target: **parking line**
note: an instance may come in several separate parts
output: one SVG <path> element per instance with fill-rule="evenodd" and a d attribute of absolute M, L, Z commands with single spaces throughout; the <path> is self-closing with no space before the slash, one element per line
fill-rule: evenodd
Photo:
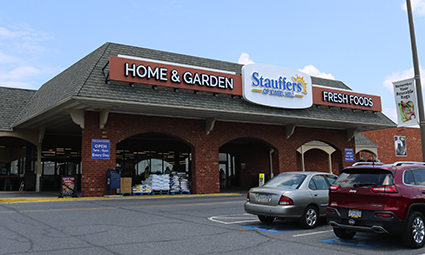
<path fill-rule="evenodd" d="M 225 215 L 208 217 L 208 220 L 219 223 L 224 224 L 235 224 L 242 223 L 257 222 L 259 221 L 257 217 L 250 214 L 238 214 L 234 215 Z M 249 218 L 253 218 L 254 219 L 249 219 Z"/>
<path fill-rule="evenodd" d="M 326 231 L 320 231 L 307 233 L 303 234 L 293 235 L 293 237 L 297 237 L 306 236 L 312 235 L 326 233 L 331 232 L 334 230 L 330 230 Z"/>

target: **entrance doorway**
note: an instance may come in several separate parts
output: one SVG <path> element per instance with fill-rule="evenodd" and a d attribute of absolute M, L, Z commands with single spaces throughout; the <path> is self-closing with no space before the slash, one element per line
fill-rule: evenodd
<path fill-rule="evenodd" d="M 220 189 L 223 190 L 223 189 L 230 190 L 237 189 L 240 185 L 238 176 L 240 176 L 240 168 L 236 167 L 237 158 L 236 154 L 228 153 L 219 153 L 219 158 L 220 180 Z"/>
<path fill-rule="evenodd" d="M 35 163 L 34 159 L 36 150 L 35 146 L 29 142 L 18 138 L 10 137 L 0 137 L 0 191 L 16 191 L 20 189 L 22 183 L 25 182 L 25 190 L 34 190 L 35 176 L 34 170 L 35 168 Z"/>
<path fill-rule="evenodd" d="M 117 168 L 121 169 L 121 177 L 131 177 L 133 186 L 140 184 L 144 181 L 151 175 L 174 174 L 178 174 L 179 177 L 184 178 L 189 182 L 189 186 L 191 186 L 192 171 L 191 170 L 191 148 L 182 141 L 174 137 L 162 134 L 154 133 L 147 133 L 130 137 L 117 144 L 116 155 L 116 162 Z"/>
<path fill-rule="evenodd" d="M 226 179 L 225 186 L 221 185 L 221 191 L 247 191 L 250 187 L 255 187 L 259 185 L 259 175 L 264 173 L 266 181 L 274 177 L 275 174 L 278 173 L 278 168 L 277 149 L 271 147 L 259 139 L 251 138 L 239 138 L 229 142 L 220 147 L 219 152 L 219 168 L 224 170 Z"/>

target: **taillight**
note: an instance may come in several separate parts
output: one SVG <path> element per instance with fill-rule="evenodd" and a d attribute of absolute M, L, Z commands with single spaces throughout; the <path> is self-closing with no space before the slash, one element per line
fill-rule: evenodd
<path fill-rule="evenodd" d="M 371 187 L 371 190 L 376 193 L 398 193 L 398 192 L 395 186 L 377 186 L 375 187 Z"/>
<path fill-rule="evenodd" d="M 380 213 L 376 214 L 376 216 L 386 218 L 390 218 L 393 216 L 391 214 L 383 213 Z"/>
<path fill-rule="evenodd" d="M 279 201 L 279 205 L 292 205 L 294 204 L 292 199 L 291 199 L 287 197 L 282 195 Z"/>
<path fill-rule="evenodd" d="M 248 191 L 247 196 L 247 202 L 250 202 L 250 193 Z"/>
<path fill-rule="evenodd" d="M 327 208 L 326 213 L 335 213 L 335 210 L 333 209 L 328 209 Z"/>
<path fill-rule="evenodd" d="M 331 184 L 329 187 L 329 190 L 334 191 L 338 190 L 340 186 L 338 185 Z"/>

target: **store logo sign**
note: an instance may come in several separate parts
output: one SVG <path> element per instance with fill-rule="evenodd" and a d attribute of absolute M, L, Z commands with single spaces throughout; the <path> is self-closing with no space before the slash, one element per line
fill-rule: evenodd
<path fill-rule="evenodd" d="M 235 95 L 242 95 L 241 76 L 234 73 L 199 67 L 182 65 L 175 63 L 171 64 L 167 62 L 151 60 L 151 61 L 135 57 L 124 56 L 122 57 L 110 56 L 109 69 L 109 79 L 112 80 L 125 82 L 169 87 L 202 91 Z"/>
<path fill-rule="evenodd" d="M 282 67 L 260 64 L 250 64 L 244 66 L 242 70 L 243 95 L 245 99 L 253 103 L 267 106 L 292 109 L 303 109 L 311 107 L 313 103 L 311 77 L 304 73 L 297 70 Z"/>

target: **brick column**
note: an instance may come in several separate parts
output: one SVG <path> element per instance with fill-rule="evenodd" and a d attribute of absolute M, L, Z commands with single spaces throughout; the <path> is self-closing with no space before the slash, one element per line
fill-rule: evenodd
<path fill-rule="evenodd" d="M 91 143 L 92 139 L 109 139 L 107 132 L 103 131 L 99 129 L 99 112 L 85 112 L 85 127 L 82 131 L 82 166 L 81 187 L 82 197 L 98 197 L 106 194 L 106 177 L 107 169 L 115 168 L 116 146 L 111 140 L 110 149 L 110 160 L 98 159 L 91 159 Z"/>
<path fill-rule="evenodd" d="M 219 151 L 217 147 L 212 143 L 205 141 L 205 143 L 201 141 L 196 147 L 192 155 L 192 163 L 193 161 L 192 170 L 192 180 L 193 192 L 197 194 L 216 193 L 220 192 L 219 175 Z"/>

